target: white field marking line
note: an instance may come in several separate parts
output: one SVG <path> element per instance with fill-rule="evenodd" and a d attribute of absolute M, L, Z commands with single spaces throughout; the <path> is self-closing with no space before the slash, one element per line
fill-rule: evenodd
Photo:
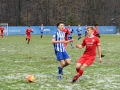
<path fill-rule="evenodd" d="M 7 52 L 16 51 L 14 50 L 7 50 L 3 49 L 0 51 L 9 51 Z"/>
<path fill-rule="evenodd" d="M 33 61 L 35 60 L 31 61 L 20 61 L 16 60 L 13 62 L 40 62 L 41 59 L 38 60 L 40 61 Z"/>

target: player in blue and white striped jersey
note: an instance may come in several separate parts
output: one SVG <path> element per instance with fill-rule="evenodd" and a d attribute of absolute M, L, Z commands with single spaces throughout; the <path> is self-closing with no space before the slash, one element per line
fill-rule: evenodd
<path fill-rule="evenodd" d="M 76 29 L 78 36 L 78 40 L 81 39 L 82 31 L 81 26 L 80 28 L 80 24 L 79 24 L 77 29 Z"/>
<path fill-rule="evenodd" d="M 85 38 L 87 35 L 87 24 L 84 28 L 85 34 Z"/>
<path fill-rule="evenodd" d="M 40 36 L 42 39 L 43 35 L 44 27 L 42 23 L 39 29 L 40 29 Z"/>
<path fill-rule="evenodd" d="M 64 46 L 64 43 L 73 42 L 73 38 L 72 40 L 65 41 L 64 37 L 65 39 L 65 33 L 63 32 L 62 31 L 64 27 L 64 23 L 62 22 L 58 22 L 57 25 L 58 30 L 54 33 L 52 40 L 53 45 L 54 45 L 55 54 L 57 59 L 60 63 L 60 66 L 58 68 L 58 75 L 59 73 L 58 78 L 61 79 L 62 78 L 61 74 L 62 76 L 62 71 L 64 67 L 70 64 L 70 59 L 68 53 L 67 54 L 66 50 Z"/>
<path fill-rule="evenodd" d="M 70 34 L 68 36 L 68 40 L 71 40 L 72 38 L 72 34 L 73 36 L 74 30 L 70 27 L 72 26 L 68 25 L 68 30 L 69 28 Z M 72 41 L 70 44 L 72 48 L 74 48 L 73 43 Z"/>

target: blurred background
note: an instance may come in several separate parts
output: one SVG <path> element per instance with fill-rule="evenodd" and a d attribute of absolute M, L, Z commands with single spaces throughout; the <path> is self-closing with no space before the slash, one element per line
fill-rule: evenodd
<path fill-rule="evenodd" d="M 64 21 L 66 24 L 67 25 L 69 24 L 75 26 L 73 25 L 78 25 L 78 23 L 82 25 L 91 25 L 95 23 L 97 23 L 102 26 L 108 26 L 110 25 L 119 27 L 120 25 L 120 0 L 0 0 L 0 23 L 8 23 L 10 27 L 11 26 L 17 26 L 32 25 L 39 25 L 42 23 L 45 25 L 54 25 L 59 21 Z"/>

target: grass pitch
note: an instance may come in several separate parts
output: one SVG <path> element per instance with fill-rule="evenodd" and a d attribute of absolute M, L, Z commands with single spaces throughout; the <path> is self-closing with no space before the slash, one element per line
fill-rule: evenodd
<path fill-rule="evenodd" d="M 96 59 L 92 66 L 88 67 L 85 71 L 82 77 L 80 77 L 78 81 L 74 84 L 70 84 L 73 78 L 76 73 L 75 68 L 76 62 L 78 59 L 82 54 L 84 50 L 83 48 L 82 50 L 74 48 L 72 49 L 69 44 L 68 51 L 69 56 L 70 54 L 71 61 L 71 65 L 68 66 L 64 68 L 63 73 L 64 71 L 63 79 L 58 81 L 57 76 L 57 68 L 59 64 L 56 60 L 54 53 L 53 44 L 52 46 L 51 41 L 52 35 L 45 35 L 42 40 L 41 38 L 40 40 L 40 36 L 35 35 L 37 36 L 32 36 L 30 44 L 26 44 L 25 36 L 5 36 L 4 39 L 0 39 L 0 90 L 120 90 L 120 35 L 101 35 L 101 45 L 102 53 L 106 55 L 103 59 L 103 63 L 101 64 L 100 65 L 99 60 L 97 57 Z M 26 78 L 29 74 L 33 74 L 35 76 L 35 80 L 33 83 L 29 83 Z M 76 40 L 74 44 L 74 46 L 77 42 L 79 44 L 83 41 L 77 41 L 77 36 L 75 35 L 72 37 Z"/>

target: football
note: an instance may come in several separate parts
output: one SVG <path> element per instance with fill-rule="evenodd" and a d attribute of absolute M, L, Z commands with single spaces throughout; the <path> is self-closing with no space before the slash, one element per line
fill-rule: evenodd
<path fill-rule="evenodd" d="M 27 78 L 28 82 L 34 82 L 35 78 L 33 75 L 28 75 Z"/>

